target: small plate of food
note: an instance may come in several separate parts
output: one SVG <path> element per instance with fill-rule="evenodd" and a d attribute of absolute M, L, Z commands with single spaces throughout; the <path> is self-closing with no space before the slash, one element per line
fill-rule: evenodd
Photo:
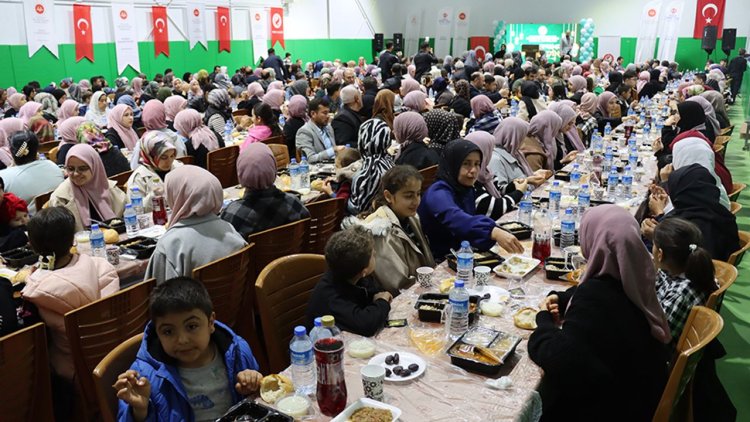
<path fill-rule="evenodd" d="M 333 422 L 396 422 L 400 417 L 402 412 L 399 408 L 374 400 L 363 397 L 351 404 L 342 412 L 330 421 Z"/>
<path fill-rule="evenodd" d="M 385 380 L 392 382 L 405 382 L 410 381 L 419 377 L 425 372 L 427 365 L 426 361 L 419 356 L 408 352 L 399 351 L 390 353 L 383 353 L 375 356 L 369 360 L 368 365 L 374 365 L 383 366 L 386 370 Z"/>
<path fill-rule="evenodd" d="M 512 255 L 503 263 L 493 268 L 493 272 L 501 277 L 508 278 L 521 278 L 525 277 L 536 269 L 542 261 L 537 259 L 516 255 Z"/>

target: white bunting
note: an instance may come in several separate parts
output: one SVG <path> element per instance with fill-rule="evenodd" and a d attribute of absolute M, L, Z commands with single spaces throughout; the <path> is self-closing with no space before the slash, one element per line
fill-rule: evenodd
<path fill-rule="evenodd" d="M 114 39 L 116 48 L 116 54 L 118 74 L 122 74 L 126 67 L 129 65 L 138 72 L 140 69 L 138 47 L 135 18 L 135 12 L 133 3 L 113 3 L 111 7 Z"/>
<path fill-rule="evenodd" d="M 53 0 L 24 0 L 24 13 L 28 50 L 29 57 L 33 56 L 40 48 L 45 47 L 56 57 L 59 57 L 57 40 L 58 38 L 55 32 L 54 9 L 54 5 Z"/>
<path fill-rule="evenodd" d="M 207 50 L 207 40 L 205 22 L 205 7 L 203 3 L 197 3 L 189 2 L 186 6 L 188 15 L 187 20 L 188 34 L 190 49 L 193 49 L 196 44 L 201 43 Z"/>

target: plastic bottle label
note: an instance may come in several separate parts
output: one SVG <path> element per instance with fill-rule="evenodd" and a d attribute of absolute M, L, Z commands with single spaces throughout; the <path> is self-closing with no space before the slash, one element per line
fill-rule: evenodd
<path fill-rule="evenodd" d="M 291 361 L 292 365 L 307 365 L 312 363 L 313 357 L 313 352 L 311 348 L 309 350 L 301 352 L 295 351 L 291 351 Z"/>
<path fill-rule="evenodd" d="M 568 232 L 573 233 L 575 230 L 575 221 L 562 221 L 561 226 L 561 232 Z"/>
<path fill-rule="evenodd" d="M 450 303 L 452 307 L 452 311 L 454 314 L 459 313 L 463 313 L 468 314 L 469 308 L 469 301 L 467 300 L 459 300 L 449 299 L 449 303 Z"/>

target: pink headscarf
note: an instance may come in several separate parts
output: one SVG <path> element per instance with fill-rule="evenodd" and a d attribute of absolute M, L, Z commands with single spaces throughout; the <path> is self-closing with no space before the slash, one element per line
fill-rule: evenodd
<path fill-rule="evenodd" d="M 272 90 L 269 90 L 264 96 L 261 101 L 267 104 L 274 110 L 279 110 L 284 101 L 285 97 L 284 91 L 276 89 Z"/>
<path fill-rule="evenodd" d="M 571 85 L 572 89 L 574 93 L 586 90 L 587 86 L 587 82 L 585 78 L 579 75 L 575 75 L 570 77 L 569 81 Z"/>
<path fill-rule="evenodd" d="M 579 108 L 581 112 L 587 113 L 592 116 L 596 112 L 597 108 L 597 98 L 596 94 L 592 93 L 585 93 L 581 98 L 581 102 Z"/>
<path fill-rule="evenodd" d="M 647 71 L 643 71 L 639 73 L 639 75 L 636 87 L 638 93 L 640 93 L 641 89 L 650 81 L 650 73 Z"/>
<path fill-rule="evenodd" d="M 265 93 L 262 86 L 257 82 L 252 82 L 252 83 L 248 85 L 247 91 L 251 98 L 255 96 L 262 99 Z"/>
<path fill-rule="evenodd" d="M 136 145 L 138 138 L 137 133 L 133 130 L 132 125 L 128 128 L 122 124 L 124 113 L 128 110 L 132 110 L 130 106 L 126 104 L 118 104 L 110 111 L 108 121 L 108 129 L 114 129 L 117 133 L 127 149 L 133 151 Z M 148 101 L 150 103 L 156 101 Z"/>
<path fill-rule="evenodd" d="M 418 112 L 409 111 L 407 112 L 401 113 L 394 119 L 393 130 L 397 142 L 401 144 L 401 151 L 412 142 L 422 142 L 428 135 L 428 129 L 425 120 Z"/>
<path fill-rule="evenodd" d="M 181 96 L 177 95 L 173 95 L 164 100 L 165 113 L 166 121 L 173 122 L 175 117 L 177 113 L 185 108 L 187 104 L 187 100 Z"/>
<path fill-rule="evenodd" d="M 490 195 L 496 198 L 500 198 L 502 195 L 497 189 L 494 183 L 494 175 L 488 167 L 493 153 L 495 139 L 494 136 L 484 131 L 475 131 L 465 137 L 465 139 L 475 143 L 479 148 L 482 154 L 482 161 L 477 179 L 485 188 Z"/>
<path fill-rule="evenodd" d="M 37 114 L 42 108 L 42 104 L 32 101 L 31 101 L 24 104 L 19 111 L 18 116 L 23 121 L 24 125 L 28 126 L 29 120 Z"/>
<path fill-rule="evenodd" d="M 25 99 L 25 95 L 21 93 L 14 93 L 8 96 L 8 103 L 9 103 L 11 107 L 17 111 L 21 108 L 21 101 Z"/>
<path fill-rule="evenodd" d="M 142 78 L 138 77 L 134 77 L 131 82 L 131 86 L 133 90 L 134 96 L 141 96 L 143 92 L 142 87 L 143 82 Z"/>
<path fill-rule="evenodd" d="M 403 107 L 405 107 L 410 111 L 414 111 L 420 113 L 426 109 L 426 103 L 427 95 L 421 91 L 412 91 L 404 97 L 403 102 Z"/>
<path fill-rule="evenodd" d="M 534 136 L 538 138 L 544 148 L 547 158 L 548 169 L 554 169 L 554 162 L 557 152 L 556 136 L 562 127 L 562 120 L 555 112 L 548 110 L 543 110 L 534 116 L 529 123 L 529 127 L 528 136 Z"/>
<path fill-rule="evenodd" d="M 277 80 L 272 82 L 268 85 L 267 91 L 276 90 L 283 90 L 283 84 L 282 82 Z"/>
<path fill-rule="evenodd" d="M 621 282 L 625 293 L 632 303 L 641 310 L 651 326 L 651 334 L 662 343 L 667 343 L 671 340 L 670 330 L 663 310 L 656 296 L 655 286 L 656 274 L 652 260 L 641 239 L 639 224 L 628 211 L 616 205 L 602 205 L 588 210 L 583 215 L 580 227 L 580 242 L 581 250 L 588 263 L 581 279 L 582 284 L 593 278 L 610 277 Z M 570 301 L 575 301 L 575 295 Z"/>
<path fill-rule="evenodd" d="M 165 179 L 165 187 L 166 199 L 173 211 L 167 226 L 171 227 L 178 222 L 192 216 L 205 216 L 211 214 L 217 215 L 220 211 L 223 201 L 223 192 L 219 180 L 205 169 L 192 165 L 185 165 L 176 168 L 168 173 Z M 186 110 L 177 114 L 179 115 L 190 110 Z"/>
<path fill-rule="evenodd" d="M 241 152 L 237 160 L 237 173 L 239 183 L 244 187 L 251 190 L 263 190 L 273 186 L 276 178 L 276 160 L 273 153 L 270 148 L 265 144 L 259 142 L 250 144 Z"/>
<path fill-rule="evenodd" d="M 148 101 L 143 108 L 142 113 L 142 122 L 147 130 L 159 130 L 167 127 L 166 120 L 166 112 L 164 104 L 160 101 Z"/>
<path fill-rule="evenodd" d="M 484 72 L 491 73 L 493 73 L 495 68 L 495 63 L 491 61 L 489 61 L 483 65 L 483 68 Z"/>
<path fill-rule="evenodd" d="M 219 144 L 214 133 L 208 127 L 204 125 L 203 120 L 198 112 L 193 109 L 185 109 L 176 114 L 174 123 L 175 129 L 183 136 L 189 139 L 196 150 L 202 145 L 205 145 L 209 152 L 219 148 Z"/>
<path fill-rule="evenodd" d="M 288 110 L 290 117 L 303 119 L 306 122 L 309 118 L 306 111 L 307 107 L 307 98 L 302 95 L 295 95 L 290 98 L 288 105 Z"/>
<path fill-rule="evenodd" d="M 609 118 L 610 116 L 608 106 L 609 101 L 616 97 L 616 95 L 609 91 L 604 91 L 598 98 L 598 111 L 605 117 Z"/>
<path fill-rule="evenodd" d="M 87 144 L 76 144 L 68 151 L 65 164 L 69 167 L 71 158 L 75 157 L 81 160 L 89 167 L 93 177 L 89 182 L 82 186 L 78 186 L 71 182 L 75 201 L 83 226 L 87 226 L 91 224 L 90 213 L 90 203 L 94 207 L 100 217 L 104 220 L 108 220 L 116 217 L 111 205 L 109 190 L 109 183 L 104 166 L 98 152 L 94 148 Z"/>
<path fill-rule="evenodd" d="M 502 120 L 494 131 L 494 143 L 496 147 L 502 148 L 516 159 L 525 175 L 530 176 L 533 172 L 523 153 L 520 152 L 521 145 L 529 131 L 529 123 L 517 117 L 509 117 Z"/>
<path fill-rule="evenodd" d="M 416 80 L 410 79 L 405 79 L 401 81 L 400 93 L 402 97 L 406 97 L 409 93 L 416 91 L 421 91 L 420 84 Z"/>
<path fill-rule="evenodd" d="M 14 165 L 13 157 L 10 148 L 9 141 L 12 135 L 18 132 L 23 131 L 25 127 L 23 122 L 20 118 L 11 118 L 0 119 L 0 160 L 8 167 Z"/>
<path fill-rule="evenodd" d="M 564 127 L 572 121 L 574 122 L 577 117 L 577 113 L 572 106 L 563 102 L 564 101 L 574 104 L 571 100 L 564 100 L 563 101 L 551 103 L 548 109 L 553 111 L 558 114 L 562 121 L 562 127 Z M 577 129 L 574 125 L 565 133 L 571 141 L 577 151 L 581 152 L 586 149 L 578 133 Z"/>
<path fill-rule="evenodd" d="M 79 143 L 78 138 L 78 129 L 81 124 L 87 121 L 86 117 L 76 116 L 65 120 L 62 124 L 59 125 L 59 133 L 61 138 L 62 138 L 59 145 L 70 144 L 74 145 Z"/>
<path fill-rule="evenodd" d="M 485 114 L 494 112 L 495 106 L 489 98 L 485 95 L 480 94 L 471 99 L 470 102 L 471 108 L 475 119 L 478 119 L 484 116 Z"/>
<path fill-rule="evenodd" d="M 63 122 L 67 119 L 72 117 L 79 116 L 79 103 L 74 100 L 65 100 L 58 111 L 58 125 Z"/>
<path fill-rule="evenodd" d="M 407 71 L 408 75 L 414 78 L 416 73 L 416 66 L 413 64 L 409 64 L 411 65 L 407 66 Z"/>
<path fill-rule="evenodd" d="M 582 67 L 578 65 L 574 66 L 571 72 L 571 75 L 582 75 L 583 71 Z"/>
<path fill-rule="evenodd" d="M 82 79 L 84 80 L 80 80 L 78 84 L 83 90 L 89 90 L 89 92 L 92 88 L 90 81 L 86 79 Z"/>

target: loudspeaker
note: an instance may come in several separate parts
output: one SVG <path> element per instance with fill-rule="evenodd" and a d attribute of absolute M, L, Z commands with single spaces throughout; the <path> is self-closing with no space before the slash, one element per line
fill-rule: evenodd
<path fill-rule="evenodd" d="M 717 26 L 705 26 L 704 28 L 702 40 L 702 49 L 705 50 L 708 54 L 712 53 L 716 46 L 717 34 Z"/>
<path fill-rule="evenodd" d="M 394 47 L 394 51 L 403 51 L 403 34 L 401 33 L 394 33 L 393 36 Z"/>
<path fill-rule="evenodd" d="M 384 50 L 384 34 L 380 33 L 376 33 L 374 36 L 373 43 L 373 50 L 379 53 L 380 51 Z"/>
<path fill-rule="evenodd" d="M 726 28 L 723 30 L 722 45 L 722 49 L 726 55 L 729 55 L 731 51 L 735 49 L 736 43 L 736 28 Z"/>

